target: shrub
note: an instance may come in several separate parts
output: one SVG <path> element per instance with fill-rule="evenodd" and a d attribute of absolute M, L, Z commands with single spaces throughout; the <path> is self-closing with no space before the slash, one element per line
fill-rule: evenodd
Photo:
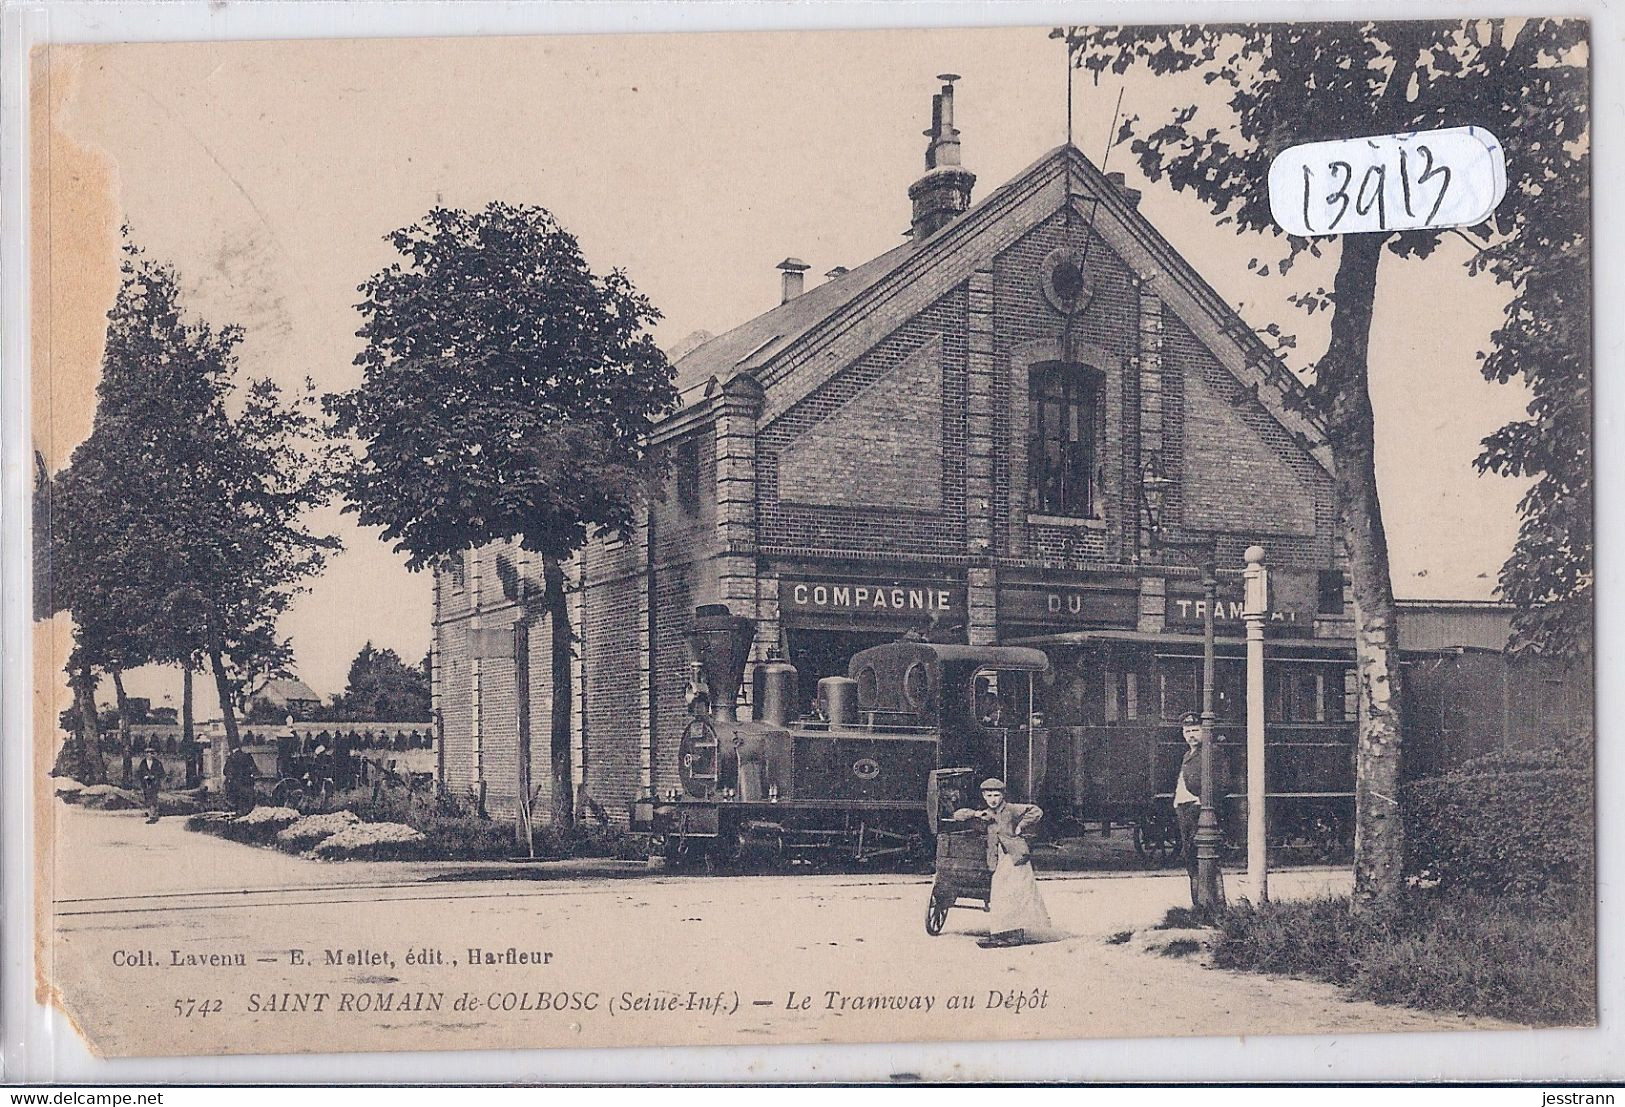
<path fill-rule="evenodd" d="M 321 840 L 338 833 L 360 822 L 359 817 L 352 811 L 343 810 L 324 814 L 304 816 L 281 830 L 274 836 L 277 847 L 298 850 L 308 849 Z"/>
<path fill-rule="evenodd" d="M 312 851 L 318 858 L 347 858 L 366 857 L 375 859 L 419 857 L 426 839 L 424 834 L 404 824 L 387 822 L 367 823 L 358 822 L 320 841 Z"/>
<path fill-rule="evenodd" d="M 1495 895 L 1533 896 L 1574 895 L 1591 889 L 1595 873 L 1593 791 L 1590 743 L 1578 739 L 1473 759 L 1445 775 L 1411 782 L 1403 792 L 1407 872 L 1426 883 Z"/>
<path fill-rule="evenodd" d="M 76 794 L 78 803 L 88 808 L 103 810 L 125 810 L 141 808 L 143 804 L 142 798 L 138 793 L 109 784 L 84 786 Z"/>
<path fill-rule="evenodd" d="M 197 831 L 219 835 L 223 835 L 223 825 L 234 817 L 230 811 L 218 810 L 207 810 L 188 816 L 184 828 L 190 831 Z"/>
<path fill-rule="evenodd" d="M 288 807 L 257 807 L 241 818 L 195 818 L 187 820 L 188 829 L 211 833 L 249 844 L 270 845 L 285 851 L 330 859 L 354 858 L 444 860 L 502 860 L 524 854 L 510 819 L 495 820 L 473 812 L 453 798 L 425 791 L 359 789 L 331 796 L 317 813 L 305 815 Z M 560 828 L 539 825 L 532 836 L 537 860 L 553 860 L 571 857 L 611 857 L 642 860 L 647 856 L 647 839 L 610 828 Z M 411 837 L 394 830 L 372 832 L 385 837 L 374 839 L 356 835 L 340 839 L 347 831 L 390 825 L 403 826 L 417 836 Z"/>
<path fill-rule="evenodd" d="M 1227 909 L 1219 920 L 1220 935 L 1212 956 L 1215 967 L 1310 977 L 1347 987 L 1356 997 L 1422 1009 L 1483 1015 L 1531 1025 L 1580 1025 L 1595 1022 L 1595 931 L 1590 911 L 1557 903 L 1538 907 L 1525 902 L 1472 894 L 1413 890 L 1387 910 L 1351 914 L 1346 898 L 1273 903 L 1257 908 L 1245 903 Z"/>
<path fill-rule="evenodd" d="M 260 806 L 241 816 L 231 818 L 218 824 L 221 835 L 231 840 L 251 844 L 267 844 L 274 840 L 276 834 L 299 818 L 299 812 L 291 808 Z"/>
<path fill-rule="evenodd" d="M 418 856 L 428 859 L 499 860 L 526 855 L 525 847 L 517 841 L 512 820 L 482 816 L 452 796 L 425 791 L 408 792 L 400 789 L 359 789 L 333 796 L 326 805 L 327 810 L 352 810 L 365 822 L 400 822 L 421 831 L 426 839 Z M 609 857 L 643 860 L 647 857 L 647 840 L 613 828 L 576 826 L 568 828 L 540 825 L 533 828 L 532 843 L 536 860 L 554 860 L 575 857 Z"/>
<path fill-rule="evenodd" d="M 58 750 L 54 763 L 49 775 L 56 778 L 65 778 L 83 782 L 92 778 L 93 774 L 86 747 L 79 737 L 75 735 L 67 739 Z M 104 758 L 112 751 L 104 747 Z"/>

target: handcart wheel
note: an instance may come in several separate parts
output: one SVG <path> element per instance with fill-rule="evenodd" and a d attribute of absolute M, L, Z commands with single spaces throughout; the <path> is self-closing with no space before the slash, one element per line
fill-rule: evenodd
<path fill-rule="evenodd" d="M 928 935 L 936 936 L 941 933 L 945 924 L 949 908 L 948 902 L 933 896 L 928 903 L 925 926 Z"/>

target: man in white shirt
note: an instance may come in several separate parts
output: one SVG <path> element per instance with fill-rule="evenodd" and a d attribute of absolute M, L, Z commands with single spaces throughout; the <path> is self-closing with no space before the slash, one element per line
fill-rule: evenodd
<path fill-rule="evenodd" d="M 1199 821 L 1202 780 L 1201 742 L 1202 730 L 1200 716 L 1193 712 L 1186 712 L 1180 719 L 1182 735 L 1188 746 L 1175 781 L 1173 803 L 1182 850 L 1189 878 L 1192 908 L 1198 908 L 1198 862 L 1196 844 L 1196 834 Z"/>

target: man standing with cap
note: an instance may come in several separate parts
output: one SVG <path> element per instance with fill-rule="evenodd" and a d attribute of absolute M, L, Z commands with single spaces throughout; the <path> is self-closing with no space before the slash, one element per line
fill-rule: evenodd
<path fill-rule="evenodd" d="M 1201 750 L 1202 731 L 1201 718 L 1196 712 L 1186 712 L 1180 719 L 1182 734 L 1187 746 L 1174 784 L 1173 803 L 1181 846 L 1189 878 L 1192 908 L 1199 908 L 1198 856 L 1196 838 L 1200 818 L 1203 777 Z M 1221 786 L 1224 778 L 1221 764 L 1215 755 L 1214 763 L 1215 791 L 1222 796 Z"/>
<path fill-rule="evenodd" d="M 255 783 L 257 769 L 250 754 L 240 746 L 228 752 L 223 765 L 224 787 L 224 797 L 229 807 L 239 815 L 245 814 L 255 806 Z"/>
<path fill-rule="evenodd" d="M 148 747 L 135 771 L 136 778 L 140 785 L 144 804 L 148 812 L 147 823 L 156 823 L 159 818 L 159 800 L 160 788 L 165 775 L 165 769 L 158 755 L 157 743 L 153 741 Z"/>
<path fill-rule="evenodd" d="M 980 819 L 988 823 L 987 865 L 992 872 L 988 937 L 977 942 L 984 948 L 998 948 L 1022 944 L 1034 931 L 1047 930 L 1051 923 L 1038 889 L 1025 835 L 1042 817 L 1042 811 L 1037 805 L 1006 802 L 1006 783 L 996 778 L 989 778 L 980 784 L 985 808 L 980 810 L 962 809 L 955 812 L 955 819 Z"/>

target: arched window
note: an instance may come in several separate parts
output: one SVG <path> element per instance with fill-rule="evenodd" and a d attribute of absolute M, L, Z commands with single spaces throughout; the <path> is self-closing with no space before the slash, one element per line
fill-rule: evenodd
<path fill-rule="evenodd" d="M 1037 367 L 1031 375 L 1028 466 L 1029 486 L 1028 508 L 1032 513 L 1075 518 L 1098 518 L 1099 512 L 1098 446 L 1101 436 L 1100 373 L 1085 366 L 1055 363 Z"/>

